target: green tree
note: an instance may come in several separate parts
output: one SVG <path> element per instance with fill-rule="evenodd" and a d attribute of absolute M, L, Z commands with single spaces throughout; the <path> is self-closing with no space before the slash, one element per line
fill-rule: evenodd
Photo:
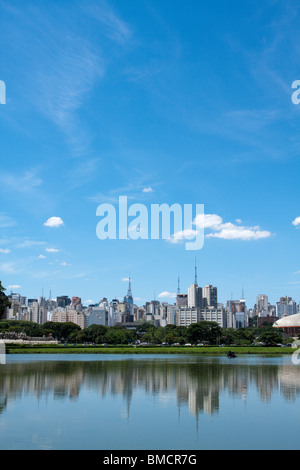
<path fill-rule="evenodd" d="M 237 337 L 236 330 L 232 328 L 227 328 L 229 329 L 223 329 L 220 341 L 221 341 L 222 344 L 228 345 L 235 344 L 236 342 Z"/>
<path fill-rule="evenodd" d="M 147 329 L 147 330 L 143 336 L 141 338 L 142 341 L 145 342 L 153 343 L 154 344 L 163 342 L 163 333 L 161 328 L 158 328 L 152 325 L 151 326 L 151 327 Z"/>
<path fill-rule="evenodd" d="M 208 342 L 212 344 L 216 344 L 219 342 L 222 335 L 222 330 L 216 322 L 203 321 L 195 324 L 191 324 L 187 329 L 187 340 L 192 343 L 203 342 L 203 341 Z"/>
<path fill-rule="evenodd" d="M 265 343 L 268 346 L 277 346 L 275 345 L 282 342 L 282 337 L 280 333 L 273 328 L 268 328 L 263 331 L 258 338 L 258 341 L 261 342 Z"/>
<path fill-rule="evenodd" d="M 0 320 L 5 319 L 6 317 L 6 308 L 10 306 L 10 302 L 8 298 L 5 293 L 6 289 L 2 286 L 2 282 L 0 280 Z"/>
<path fill-rule="evenodd" d="M 53 331 L 53 337 L 60 341 L 62 340 L 69 341 L 69 337 L 70 337 L 72 333 L 76 332 L 78 333 L 81 329 L 79 326 L 71 322 L 60 323 L 58 322 L 46 322 L 43 326 L 43 331 L 47 331 L 49 330 Z"/>
<path fill-rule="evenodd" d="M 26 321 L 6 320 L 2 320 L 0 324 L 0 328 L 2 332 L 7 331 L 11 331 L 22 332 L 26 334 L 26 336 L 31 337 L 42 337 L 44 334 L 42 325 L 37 324 L 37 323 Z"/>
<path fill-rule="evenodd" d="M 254 316 L 256 317 L 250 317 L 249 320 L 249 327 L 257 327 L 258 321 L 258 316 Z"/>
<path fill-rule="evenodd" d="M 105 342 L 105 336 L 109 328 L 102 325 L 98 325 L 94 324 L 89 327 L 83 330 L 86 336 L 86 340 L 87 342 L 100 344 Z"/>
<path fill-rule="evenodd" d="M 256 328 L 241 328 L 236 331 L 236 343 L 239 344 L 252 344 L 256 337 L 255 330 L 256 332 Z"/>
<path fill-rule="evenodd" d="M 105 343 L 119 345 L 117 344 L 124 345 L 129 344 L 133 342 L 135 339 L 135 334 L 133 331 L 118 327 L 110 327 L 104 337 Z"/>
<path fill-rule="evenodd" d="M 153 326 L 152 322 L 143 321 L 140 325 L 137 326 L 136 331 L 137 336 L 141 336 L 149 331 Z"/>

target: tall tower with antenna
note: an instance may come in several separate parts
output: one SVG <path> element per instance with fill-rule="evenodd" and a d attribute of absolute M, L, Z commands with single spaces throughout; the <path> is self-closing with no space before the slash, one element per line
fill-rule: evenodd
<path fill-rule="evenodd" d="M 194 284 L 191 285 L 188 289 L 188 307 L 191 308 L 201 308 L 202 306 L 202 288 L 198 286 L 198 281 L 197 264 L 197 260 L 195 257 L 195 275 Z"/>
<path fill-rule="evenodd" d="M 242 296 L 241 300 L 245 300 L 244 285 L 242 288 Z"/>
<path fill-rule="evenodd" d="M 180 286 L 180 278 L 178 275 L 178 284 L 177 291 L 177 295 L 180 295 L 180 289 L 181 291 Z"/>
<path fill-rule="evenodd" d="M 131 281 L 131 280 L 130 276 L 129 279 L 129 283 L 127 296 L 130 297 L 132 297 Z"/>
<path fill-rule="evenodd" d="M 131 279 L 129 276 L 129 282 L 127 295 L 124 298 L 125 303 L 131 305 L 133 305 L 132 288 L 131 287 Z"/>

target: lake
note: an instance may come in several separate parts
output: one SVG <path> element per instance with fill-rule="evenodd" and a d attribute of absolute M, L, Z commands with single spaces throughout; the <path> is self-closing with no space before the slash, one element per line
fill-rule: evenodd
<path fill-rule="evenodd" d="M 298 450 L 300 446 L 299 440 L 300 418 L 300 367 L 292 363 L 290 356 L 276 357 L 241 356 L 231 361 L 225 357 L 173 356 L 59 355 L 13 355 L 7 355 L 5 366 L 0 364 L 0 450 L 7 450 L 126 450 L 158 450 L 265 449 Z"/>

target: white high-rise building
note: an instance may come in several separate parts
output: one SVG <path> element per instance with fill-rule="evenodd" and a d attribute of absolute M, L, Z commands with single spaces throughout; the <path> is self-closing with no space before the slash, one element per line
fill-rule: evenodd
<path fill-rule="evenodd" d="M 207 285 L 202 289 L 203 307 L 203 308 L 212 307 L 218 308 L 217 288 L 211 285 Z"/>
<path fill-rule="evenodd" d="M 268 314 L 268 296 L 266 295 L 258 295 L 257 298 L 257 312 L 258 316 L 262 317 L 266 317 Z"/>
<path fill-rule="evenodd" d="M 279 302 L 276 303 L 276 316 L 280 319 L 285 316 L 295 315 L 297 312 L 297 305 L 295 301 L 290 297 L 281 297 Z"/>
<path fill-rule="evenodd" d="M 188 289 L 188 307 L 191 308 L 201 308 L 202 306 L 202 288 L 197 285 L 198 284 L 192 284 Z"/>

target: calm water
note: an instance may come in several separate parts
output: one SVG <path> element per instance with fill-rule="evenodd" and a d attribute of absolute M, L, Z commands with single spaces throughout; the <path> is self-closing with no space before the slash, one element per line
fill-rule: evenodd
<path fill-rule="evenodd" d="M 0 365 L 0 450 L 20 449 L 145 450 L 257 449 L 299 449 L 300 413 L 300 366 L 293 365 L 290 357 L 272 358 L 245 356 L 231 361 L 226 358 L 218 358 L 174 356 L 159 356 L 39 355 L 8 355 L 6 365 Z"/>

